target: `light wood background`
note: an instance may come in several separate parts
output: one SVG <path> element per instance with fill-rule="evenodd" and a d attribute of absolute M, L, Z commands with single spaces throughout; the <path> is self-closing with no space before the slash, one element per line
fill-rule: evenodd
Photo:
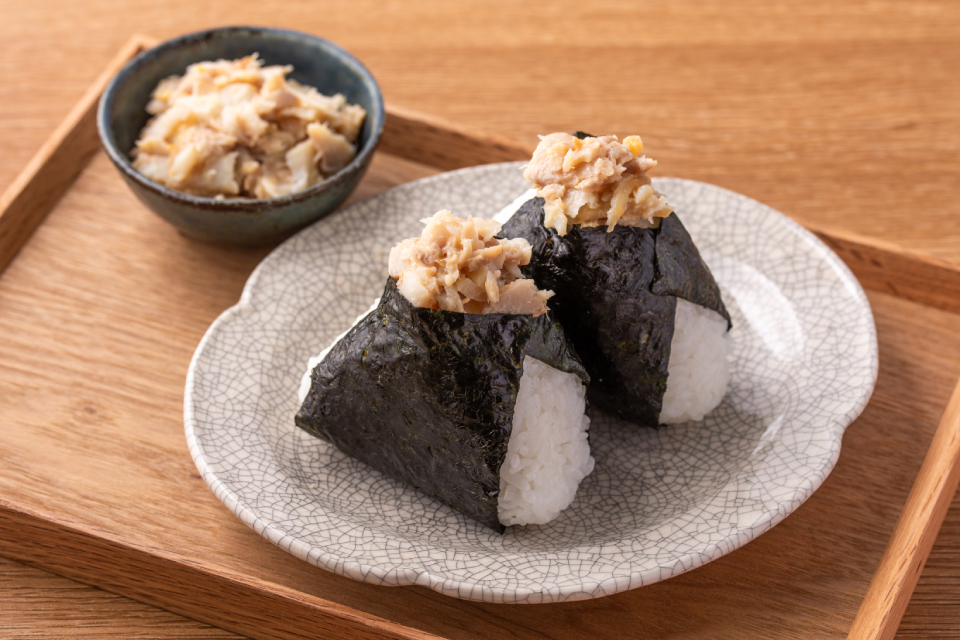
<path fill-rule="evenodd" d="M 387 100 L 477 128 L 531 141 L 537 133 L 577 128 L 594 132 L 641 133 L 652 156 L 661 160 L 660 174 L 707 180 L 749 195 L 800 219 L 834 224 L 946 257 L 957 257 L 960 245 L 960 205 L 955 195 L 960 162 L 960 4 L 946 1 L 857 1 L 679 0 L 671 2 L 628 2 L 608 0 L 542 2 L 417 0 L 232 0 L 141 2 L 134 0 L 5 0 L 0 35 L 4 47 L 0 62 L 0 136 L 4 151 L 0 160 L 0 186 L 7 184 L 121 45 L 136 31 L 162 38 L 221 24 L 256 24 L 297 28 L 334 40 L 356 54 L 378 78 Z"/>
<path fill-rule="evenodd" d="M 573 3 L 347 1 L 285 3 L 237 1 L 138 3 L 126 0 L 1 3 L 0 110 L 0 189 L 6 186 L 128 37 L 140 31 L 162 38 L 219 24 L 257 24 L 298 28 L 332 39 L 355 53 L 379 79 L 388 103 L 432 113 L 477 129 L 532 142 L 537 133 L 573 129 L 643 135 L 649 153 L 661 161 L 659 174 L 701 179 L 750 195 L 800 220 L 839 227 L 951 260 L 960 260 L 960 207 L 957 203 L 960 148 L 960 5 L 946 2 L 769 2 Z M 3 589 L 32 594 L 32 606 L 0 608 L 0 629 L 41 636 L 72 635 L 45 622 L 74 619 L 78 628 L 97 618 L 127 637 L 218 637 L 216 630 L 125 600 L 135 615 L 116 615 L 116 596 L 84 596 L 83 604 L 29 568 L 0 563 Z M 899 419 L 934 424 L 960 369 L 960 353 L 927 349 L 925 356 L 939 360 L 938 374 L 916 370 L 908 326 L 956 350 L 955 317 L 875 295 L 871 301 L 891 319 L 881 330 L 884 363 L 931 379 Z M 950 513 L 903 623 L 902 637 L 960 634 L 960 514 Z M 654 607 L 690 583 L 717 594 L 715 613 L 735 604 L 759 615 L 765 610 L 750 578 L 730 588 L 696 572 L 665 584 L 641 599 Z M 234 274 L 253 267 L 258 255 L 218 255 L 225 264 L 209 304 L 230 306 L 243 284 Z M 754 544 L 776 553 L 778 543 L 818 545 L 818 528 L 790 520 Z M 188 356 L 213 307 L 180 319 L 190 330 L 178 334 L 170 324 L 169 346 Z M 903 451 L 886 451 L 887 479 L 901 503 L 918 466 L 900 467 Z M 48 242 L 75 239 L 96 247 L 96 222 L 84 226 L 65 221 L 48 232 Z M 840 467 L 824 491 L 852 491 L 865 469 Z M 796 585 L 774 580 L 784 589 L 808 590 L 843 576 L 803 575 L 803 567 L 786 568 L 798 572 Z M 157 372 L 164 389 L 182 388 L 180 367 Z M 74 195 L 81 210 L 96 212 L 95 186 Z M 154 231 L 155 220 L 133 217 L 128 232 Z M 870 433 L 862 430 L 845 439 L 845 446 L 868 446 Z M 158 410 L 168 411 L 181 400 L 174 395 L 156 398 Z M 917 466 L 924 442 L 903 442 Z M 748 562 L 739 575 L 768 572 L 769 567 Z M 573 623 L 590 608 L 585 604 L 565 613 Z M 57 282 L 52 284 L 49 313 L 56 315 Z M 44 263 L 27 261 L 19 267 L 43 273 Z M 71 408 L 79 425 L 86 419 L 86 406 Z M 859 551 L 856 539 L 840 542 L 839 550 Z M 101 322 L 95 305 L 81 324 Z M 895 502 L 880 514 L 894 525 Z M 184 477 L 184 490 L 206 490 Z M 16 303 L 19 291 L 6 292 L 5 304 Z M 789 594 L 771 594 L 786 607 Z M 159 422 L 157 429 L 174 430 L 180 426 Z M 84 392 L 95 398 L 98 380 Z M 61 273 L 84 265 L 63 263 Z M 145 302 L 160 292 L 145 290 Z M 64 258 L 83 259 L 80 251 Z"/>

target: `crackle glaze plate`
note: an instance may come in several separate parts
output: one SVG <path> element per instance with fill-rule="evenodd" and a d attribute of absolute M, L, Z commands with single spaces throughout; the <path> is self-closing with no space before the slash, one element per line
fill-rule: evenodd
<path fill-rule="evenodd" d="M 421 233 L 421 219 L 447 207 L 457 214 L 490 217 L 528 188 L 516 162 L 461 170 L 406 184 L 354 205 L 305 229 L 272 252 L 251 275 L 239 303 L 222 314 L 207 331 L 191 362 L 184 396 L 187 443 L 202 477 L 228 509 L 259 534 L 303 560 L 345 576 L 379 585 L 421 585 L 456 598 L 497 603 L 541 603 L 595 598 L 654 583 L 705 564 L 749 542 L 784 519 L 820 486 L 838 459 L 843 431 L 864 409 L 875 383 L 878 363 L 875 328 L 869 304 L 858 282 L 837 256 L 805 229 L 761 203 L 717 187 L 682 179 L 656 179 L 654 184 L 675 206 L 720 284 L 734 324 L 730 388 L 721 405 L 704 421 L 655 430 L 638 428 L 595 410 L 591 411 L 591 447 L 597 468 L 582 482 L 573 504 L 549 525 L 510 528 L 502 536 L 351 458 L 294 426 L 298 386 L 307 362 L 349 326 L 384 289 L 389 249 L 400 240 Z"/>

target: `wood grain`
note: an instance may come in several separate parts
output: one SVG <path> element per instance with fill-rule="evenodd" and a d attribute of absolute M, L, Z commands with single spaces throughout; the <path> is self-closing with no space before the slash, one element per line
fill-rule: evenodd
<path fill-rule="evenodd" d="M 864 287 L 880 291 L 954 312 L 960 312 L 960 263 L 904 249 L 895 244 L 834 228 L 828 228 L 807 223 L 807 228 L 812 231 L 843 259 Z"/>
<path fill-rule="evenodd" d="M 849 635 L 850 640 L 889 640 L 895 636 L 911 595 L 923 569 L 932 546 L 960 483 L 960 382 L 958 382 L 942 417 L 923 464 L 898 521 L 896 527 Z"/>
<path fill-rule="evenodd" d="M 89 529 L 81 524 L 60 519 L 51 514 L 36 512 L 26 506 L 0 500 L 0 548 L 12 551 L 17 559 L 172 611 L 181 613 L 225 629 L 236 630 L 254 638 L 300 639 L 320 636 L 350 639 L 429 640 L 435 636 L 265 581 L 222 571 L 199 556 L 187 557 L 136 544 L 118 535 Z M 197 607 L 199 601 L 207 601 L 205 606 Z"/>
<path fill-rule="evenodd" d="M 658 175 L 700 179 L 749 195 L 805 223 L 833 227 L 953 261 L 960 255 L 960 205 L 955 192 L 960 160 L 960 5 L 949 0 L 872 0 L 788 2 L 784 0 L 678 0 L 670 3 L 560 0 L 550 3 L 419 0 L 327 0 L 320 9 L 310 0 L 209 0 L 200 9 L 186 0 L 154 4 L 115 0 L 87 0 L 81 5 L 60 0 L 12 3 L 0 28 L 6 54 L 0 58 L 0 141 L 0 187 L 8 185 L 131 34 L 141 32 L 165 39 L 189 31 L 224 24 L 258 24 L 299 29 L 332 39 L 358 56 L 379 80 L 388 104 L 432 114 L 465 127 L 534 145 L 537 135 L 560 129 L 641 134 L 659 164 Z"/>
<path fill-rule="evenodd" d="M 142 640 L 158 639 L 177 640 L 240 640 L 241 636 L 123 597 L 17 563 L 0 558 L 0 637 L 56 640 L 66 637 L 79 639 L 124 640 L 131 638 Z"/>
<path fill-rule="evenodd" d="M 960 538 L 960 500 L 955 498 L 928 559 L 899 628 L 896 638 L 935 638 L 952 639 L 960 637 L 960 587 L 960 546 L 957 542 Z"/>
<path fill-rule="evenodd" d="M 100 96 L 107 84 L 126 62 L 154 42 L 144 36 L 134 36 L 120 50 L 3 194 L 0 198 L 0 273 L 7 266 L 54 205 L 70 187 L 89 159 L 100 147 L 96 123 L 96 113 Z"/>
<path fill-rule="evenodd" d="M 960 330 L 955 315 L 883 294 L 871 294 L 880 337 L 881 374 L 873 402 L 847 432 L 839 464 L 824 486 L 789 519 L 746 547 L 696 571 L 656 585 L 594 601 L 545 606 L 516 607 L 463 603 L 420 588 L 379 588 L 347 580 L 298 561 L 249 531 L 216 500 L 196 473 L 183 441 L 181 412 L 184 375 L 193 350 L 212 319 L 237 299 L 245 279 L 267 250 L 228 250 L 184 239 L 134 200 L 104 156 L 98 154 L 0 280 L 0 361 L 7 365 L 0 377 L 0 424 L 0 493 L 7 507 L 1 514 L 0 553 L 256 637 L 295 637 L 308 633 L 295 622 L 344 607 L 364 619 L 391 621 L 395 635 L 425 633 L 451 638 L 652 637 L 844 637 L 854 619 L 960 369 Z M 434 171 L 430 168 L 379 154 L 358 196 Z M 228 588 L 230 606 L 209 595 Z M 264 621 L 276 605 L 291 613 Z"/>
<path fill-rule="evenodd" d="M 450 170 L 490 163 L 529 160 L 535 145 L 526 145 L 504 138 L 465 129 L 447 121 L 419 112 L 390 106 L 388 112 L 380 148 L 385 153 L 413 160 L 445 170 Z"/>

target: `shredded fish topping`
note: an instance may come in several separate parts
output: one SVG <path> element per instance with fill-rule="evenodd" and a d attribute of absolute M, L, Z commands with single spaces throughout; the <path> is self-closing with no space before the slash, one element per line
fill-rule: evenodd
<path fill-rule="evenodd" d="M 307 189 L 344 168 L 356 155 L 355 144 L 367 112 L 359 105 L 347 104 L 343 95 L 325 96 L 313 88 L 285 79 L 293 66 L 264 66 L 256 54 L 234 61 L 201 62 L 189 66 L 183 76 L 172 76 L 159 82 L 146 109 L 153 117 L 144 128 L 134 150 L 134 167 L 147 177 L 173 189 L 193 195 L 223 198 L 275 198 Z"/>
<path fill-rule="evenodd" d="M 546 301 L 554 295 L 551 291 L 539 291 L 533 281 L 522 277 L 520 267 L 531 261 L 531 245 L 523 238 L 503 240 L 494 237 L 500 230 L 500 224 L 492 220 L 470 217 L 463 219 L 455 216 L 448 210 L 442 210 L 423 221 L 425 228 L 420 237 L 407 239 L 392 248 L 389 258 L 389 274 L 398 281 L 399 291 L 413 304 L 419 307 L 475 314 L 501 313 L 539 315 L 547 311 Z"/>
<path fill-rule="evenodd" d="M 617 224 L 655 229 L 660 220 L 674 211 L 662 194 L 653 189 L 647 171 L 657 165 L 656 161 L 641 155 L 643 144 L 639 136 L 627 136 L 621 144 L 615 136 L 587 137 L 582 139 L 566 133 L 555 133 L 542 137 L 523 176 L 536 187 L 538 196 L 544 198 L 545 227 L 554 229 L 563 237 L 572 225 L 587 227 L 606 225 L 609 233 Z"/>

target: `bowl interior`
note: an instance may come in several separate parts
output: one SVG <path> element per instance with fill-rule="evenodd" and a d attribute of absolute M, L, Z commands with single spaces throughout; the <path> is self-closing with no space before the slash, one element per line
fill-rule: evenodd
<path fill-rule="evenodd" d="M 327 95 L 342 93 L 349 103 L 359 104 L 368 112 L 358 140 L 358 158 L 375 136 L 383 121 L 382 99 L 378 87 L 369 72 L 352 56 L 332 43 L 301 33 L 283 30 L 242 27 L 231 27 L 188 35 L 169 41 L 137 57 L 121 71 L 108 89 L 103 102 L 104 115 L 109 124 L 104 133 L 123 161 L 130 163 L 132 150 L 141 131 L 151 116 L 145 110 L 152 92 L 161 79 L 174 75 L 182 75 L 188 65 L 203 61 L 222 59 L 230 60 L 257 53 L 266 65 L 293 65 L 293 70 L 287 77 L 314 88 Z"/>

